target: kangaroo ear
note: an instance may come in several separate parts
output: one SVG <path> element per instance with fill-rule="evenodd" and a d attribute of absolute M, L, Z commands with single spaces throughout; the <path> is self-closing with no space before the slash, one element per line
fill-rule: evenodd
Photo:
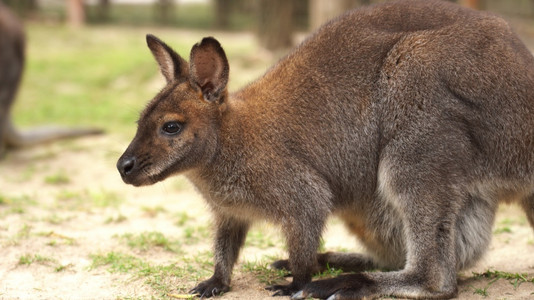
<path fill-rule="evenodd" d="M 219 99 L 225 90 L 228 82 L 229 72 L 229 65 L 225 53 L 220 44 L 217 40 L 211 37 L 207 37 L 192 47 L 190 58 L 190 69 L 191 81 L 202 93 L 204 99 L 211 102 Z"/>
<path fill-rule="evenodd" d="M 146 38 L 148 46 L 159 65 L 160 66 L 160 70 L 163 75 L 168 83 L 176 80 L 179 81 L 186 81 L 188 77 L 188 63 L 182 58 L 171 48 L 166 44 L 158 38 L 151 34 L 147 34 Z"/>

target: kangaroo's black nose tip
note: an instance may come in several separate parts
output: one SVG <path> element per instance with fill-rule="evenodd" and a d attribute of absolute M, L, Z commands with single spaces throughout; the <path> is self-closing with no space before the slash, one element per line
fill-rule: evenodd
<path fill-rule="evenodd" d="M 118 161 L 117 166 L 118 169 L 120 174 L 123 176 L 131 174 L 134 169 L 136 161 L 135 157 L 125 157 L 123 158 L 122 158 Z"/>

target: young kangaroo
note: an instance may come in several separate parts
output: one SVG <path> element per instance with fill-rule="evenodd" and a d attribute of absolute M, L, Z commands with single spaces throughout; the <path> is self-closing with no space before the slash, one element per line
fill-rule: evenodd
<path fill-rule="evenodd" d="M 141 114 L 136 135 L 117 165 L 124 182 L 137 186 L 153 184 L 175 174 L 184 173 L 204 196 L 215 217 L 215 274 L 191 291 L 207 298 L 229 290 L 231 273 L 251 223 L 262 218 L 280 225 L 287 239 L 289 259 L 275 262 L 273 267 L 290 269 L 293 277 L 292 284 L 269 287 L 279 295 L 292 295 L 293 299 L 312 297 L 334 299 L 357 299 L 387 296 L 418 298 L 448 298 L 457 295 L 457 271 L 476 264 L 488 247 L 497 206 L 502 202 L 522 204 L 532 226 L 534 219 L 534 58 L 502 19 L 487 13 L 470 10 L 445 1 L 406 1 L 390 2 L 350 12 L 326 24 L 259 79 L 235 93 L 227 93 L 229 67 L 224 51 L 214 38 L 205 38 L 191 49 L 189 64 L 157 37 L 148 34 L 147 43 L 168 83 Z M 369 254 L 316 253 L 326 218 L 332 214 L 339 216 L 366 247 Z M 328 265 L 357 273 L 311 282 L 312 274 Z M 365 272 L 377 268 L 394 270 L 389 272 Z"/>
<path fill-rule="evenodd" d="M 16 17 L 0 2 L 0 156 L 6 148 L 13 148 L 27 146 L 63 138 L 80 136 L 84 135 L 101 133 L 101 130 L 95 129 L 76 129 L 48 128 L 34 129 L 30 132 L 22 133 L 18 132 L 14 127 L 12 123 L 10 113 L 22 75 L 24 64 L 24 56 L 25 42 L 24 33 L 22 25 Z"/>

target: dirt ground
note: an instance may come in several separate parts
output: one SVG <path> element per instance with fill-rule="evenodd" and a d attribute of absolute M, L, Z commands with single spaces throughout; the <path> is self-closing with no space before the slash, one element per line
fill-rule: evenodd
<path fill-rule="evenodd" d="M 203 200 L 183 178 L 177 177 L 150 187 L 136 188 L 123 184 L 115 168 L 116 161 L 129 142 L 129 136 L 105 135 L 55 143 L 9 153 L 0 163 L 0 284 L 0 299 L 178 299 L 197 282 L 210 276 L 211 260 L 210 216 Z M 472 269 L 464 271 L 459 275 L 459 299 L 534 299 L 534 235 L 522 211 L 513 205 L 500 208 L 495 225 L 493 241 L 487 255 Z M 235 269 L 231 291 L 219 299 L 272 299 L 270 292 L 264 290 L 266 272 L 261 266 L 275 257 L 285 257 L 284 246 L 277 229 L 267 224 L 260 224 L 254 230 Z M 324 236 L 326 250 L 363 251 L 354 238 L 350 236 L 338 220 L 332 219 Z M 112 260 L 99 264 L 97 258 L 112 254 L 123 254 L 143 261 L 131 260 L 116 266 Z M 139 242 L 132 237 L 139 237 L 149 231 L 165 238 L 164 242 Z M 527 43 L 533 32 L 526 25 Z"/>
<path fill-rule="evenodd" d="M 190 245 L 190 241 L 179 239 L 184 236 L 183 231 L 176 223 L 180 215 L 194 216 L 194 223 L 209 224 L 209 215 L 203 201 L 183 178 L 175 178 L 151 187 L 136 188 L 123 184 L 115 169 L 115 162 L 128 141 L 123 137 L 105 135 L 56 143 L 10 153 L 0 164 L 0 196 L 2 200 L 0 215 L 0 293 L 0 299 L 126 299 L 169 298 L 177 297 L 193 286 L 197 279 L 189 280 L 186 275 L 180 278 L 166 278 L 168 287 L 164 292 L 147 283 L 144 277 L 132 272 L 114 272 L 106 265 L 95 267 L 91 254 L 131 251 L 117 236 L 157 231 L 187 250 L 178 255 L 155 246 L 143 252 L 132 251 L 150 261 L 160 263 L 190 264 L 190 260 L 183 260 L 185 256 L 210 250 L 211 242 L 208 232 Z M 462 272 L 459 281 L 460 299 L 530 299 L 534 290 L 534 236 L 523 213 L 517 207 L 503 207 L 499 212 L 493 241 L 488 254 L 474 269 Z M 270 293 L 263 289 L 264 285 L 256 272 L 245 270 L 242 266 L 245 262 L 261 260 L 264 255 L 284 256 L 283 244 L 275 228 L 262 224 L 255 231 L 272 237 L 267 246 L 247 246 L 236 269 L 231 292 L 224 295 L 221 299 L 271 299 Z M 350 251 L 362 251 L 353 238 L 349 236 L 340 222 L 334 219 L 330 223 L 325 238 L 325 249 L 344 249 Z M 487 270 L 520 275 L 531 283 L 503 278 L 474 276 L 473 272 L 488 274 Z M 33 262 L 25 263 L 23 257 L 30 257 Z M 209 269 L 202 276 L 209 276 Z"/>

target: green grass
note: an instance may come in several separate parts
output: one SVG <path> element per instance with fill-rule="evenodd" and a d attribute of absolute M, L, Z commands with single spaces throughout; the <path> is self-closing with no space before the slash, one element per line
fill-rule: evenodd
<path fill-rule="evenodd" d="M 497 228 L 493 231 L 493 234 L 498 235 L 498 234 L 507 233 L 512 233 L 512 229 L 508 226 L 505 226 Z"/>
<path fill-rule="evenodd" d="M 105 26 L 97 26 L 73 29 L 61 25 L 30 24 L 26 26 L 28 39 L 27 60 L 22 84 L 13 111 L 14 122 L 20 127 L 28 127 L 50 124 L 66 126 L 88 126 L 102 128 L 107 131 L 132 136 L 136 128 L 135 122 L 144 106 L 164 85 L 164 79 L 159 73 L 158 67 L 146 45 L 145 34 L 150 33 L 157 34 L 187 59 L 192 45 L 199 41 L 202 37 L 216 34 L 212 32 L 183 32 L 170 29 L 152 28 L 129 28 Z M 261 73 L 266 67 L 265 61 L 250 57 L 257 47 L 254 40 L 249 38 L 238 39 L 222 37 L 218 38 L 223 42 L 232 67 L 236 66 L 239 71 L 231 72 L 230 86 L 241 86 L 252 79 L 250 74 Z M 247 61 L 255 61 L 251 66 L 244 67 Z M 181 188 L 183 183 L 177 182 L 177 189 Z"/>
<path fill-rule="evenodd" d="M 314 278 L 318 279 L 322 279 L 336 277 L 342 274 L 343 272 L 343 270 L 330 267 L 327 263 L 327 269 L 314 275 Z"/>
<path fill-rule="evenodd" d="M 184 226 L 184 225 L 194 219 L 192 218 L 194 217 L 190 216 L 187 212 L 180 212 L 175 215 L 176 221 L 175 220 L 175 225 L 179 227 Z"/>
<path fill-rule="evenodd" d="M 18 265 L 22 266 L 24 265 L 28 266 L 36 263 L 40 265 L 49 266 L 53 268 L 54 272 L 62 272 L 73 266 L 72 264 L 62 265 L 55 259 L 51 257 L 38 254 L 28 254 L 28 253 L 20 256 L 18 261 Z"/>
<path fill-rule="evenodd" d="M 486 297 L 490 295 L 488 291 L 489 287 L 494 283 L 499 280 L 507 280 L 516 290 L 521 284 L 526 283 L 533 284 L 534 288 L 534 277 L 530 278 L 527 274 L 513 273 L 489 269 L 482 273 L 473 272 L 474 279 L 489 279 L 489 281 L 485 287 L 480 288 L 470 287 L 473 288 L 473 293 Z"/>
<path fill-rule="evenodd" d="M 473 294 L 475 294 L 485 297 L 489 296 L 489 294 L 487 290 L 488 288 L 488 286 L 487 286 L 483 288 L 474 288 Z"/>
<path fill-rule="evenodd" d="M 104 222 L 106 224 L 115 224 L 125 222 L 128 218 L 125 216 L 119 213 L 118 215 L 108 217 Z"/>
<path fill-rule="evenodd" d="M 70 183 L 70 178 L 66 175 L 64 171 L 62 171 L 46 176 L 44 180 L 46 182 L 45 183 L 53 185 L 61 185 Z"/>
<path fill-rule="evenodd" d="M 157 216 L 158 214 L 167 212 L 167 211 L 164 207 L 160 206 L 151 207 L 145 206 L 144 206 L 141 208 L 145 215 L 152 218 Z"/>
<path fill-rule="evenodd" d="M 58 264 L 56 260 L 50 257 L 41 255 L 39 254 L 25 254 L 19 257 L 18 265 L 30 265 L 34 263 L 38 263 L 43 265 L 56 264 Z"/>
<path fill-rule="evenodd" d="M 180 243 L 177 241 L 173 241 L 164 236 L 161 232 L 152 231 L 150 232 L 144 232 L 137 234 L 127 233 L 119 236 L 120 239 L 125 242 L 129 247 L 134 249 L 138 249 L 142 251 L 146 251 L 154 247 L 159 247 L 171 252 L 177 253 L 181 252 L 180 247 Z"/>
<path fill-rule="evenodd" d="M 96 208 L 117 207 L 126 200 L 123 197 L 115 192 L 103 189 L 95 190 L 69 190 L 65 189 L 59 191 L 56 195 L 56 206 L 72 210 L 84 210 Z"/>
<path fill-rule="evenodd" d="M 242 268 L 243 271 L 254 274 L 257 279 L 263 284 L 267 285 L 282 284 L 285 280 L 284 278 L 288 276 L 289 272 L 285 270 L 279 270 L 269 267 L 270 262 L 260 261 L 247 261 L 243 263 Z"/>
<path fill-rule="evenodd" d="M 27 206 L 32 206 L 36 205 L 36 201 L 28 195 L 21 195 L 11 196 L 0 194 L 0 208 L 6 208 L 1 210 L 0 211 L 0 218 L 3 218 L 8 215 L 13 214 L 25 214 Z"/>
<path fill-rule="evenodd" d="M 138 256 L 120 252 L 111 252 L 94 254 L 90 255 L 92 262 L 90 269 L 94 269 L 102 267 L 106 267 L 109 272 L 128 274 L 132 276 L 133 280 L 141 279 L 156 292 L 158 299 L 169 299 L 169 293 L 182 293 L 186 292 L 190 289 L 191 281 L 197 281 L 210 275 L 212 271 L 212 264 L 206 262 L 212 258 L 212 254 L 201 252 L 196 254 L 194 258 L 183 257 L 180 263 L 160 264 L 154 264 Z"/>
<path fill-rule="evenodd" d="M 281 241 L 275 241 L 275 237 L 268 235 L 264 230 L 254 229 L 253 229 L 248 232 L 247 237 L 245 242 L 245 246 L 248 247 L 253 246 L 251 247 L 256 247 L 260 249 L 266 249 L 277 246 L 277 242 L 278 242 L 279 245 L 283 245 Z"/>
<path fill-rule="evenodd" d="M 184 229 L 184 234 L 183 236 L 185 245 L 186 244 L 192 244 L 197 243 L 201 241 L 209 240 L 210 234 L 211 234 L 210 227 L 206 225 L 191 225 L 189 226 L 185 226 Z"/>
<path fill-rule="evenodd" d="M 145 46 L 144 35 L 141 31 L 134 31 L 110 29 L 88 28 L 77 31 L 62 27 L 49 27 L 41 25 L 28 27 L 29 39 L 28 60 L 23 83 L 14 111 L 16 122 L 27 126 L 50 122 L 81 126 L 81 125 L 103 127 L 109 131 L 123 128 L 127 124 L 131 126 L 137 118 L 138 112 L 154 93 L 154 88 L 149 87 L 151 79 L 156 76 L 157 70 L 150 53 Z"/>
<path fill-rule="evenodd" d="M 77 243 L 76 239 L 53 231 L 48 231 L 46 232 L 41 232 L 36 235 L 41 236 L 43 236 L 51 239 L 46 243 L 46 245 L 54 247 L 58 245 L 58 239 L 62 244 L 67 245 L 76 245 Z"/>
<path fill-rule="evenodd" d="M 534 277 L 530 278 L 526 274 L 512 273 L 495 270 L 490 269 L 482 273 L 478 273 L 474 272 L 473 275 L 477 278 L 482 278 L 491 279 L 490 284 L 500 279 L 508 280 L 510 284 L 516 288 L 523 283 L 528 282 L 534 284 Z"/>

